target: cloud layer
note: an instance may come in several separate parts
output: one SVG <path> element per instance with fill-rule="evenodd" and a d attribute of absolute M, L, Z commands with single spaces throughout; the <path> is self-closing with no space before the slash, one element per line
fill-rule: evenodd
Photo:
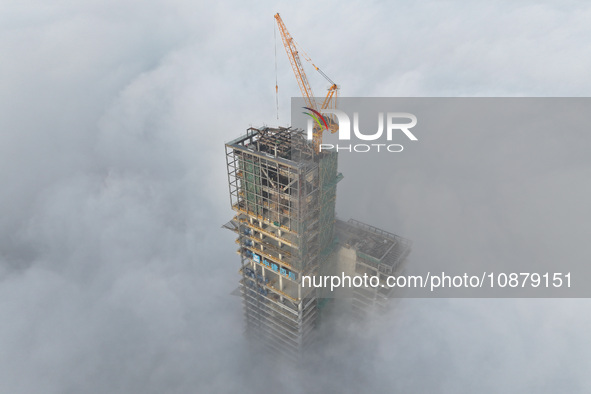
<path fill-rule="evenodd" d="M 288 392 L 423 391 L 463 392 L 590 391 L 587 300 L 405 300 L 393 313 L 362 328 L 342 322 L 306 367 L 297 370 L 250 352 L 242 337 L 242 305 L 230 292 L 236 287 L 238 262 L 232 234 L 218 228 L 232 216 L 228 202 L 223 144 L 252 124 L 289 124 L 289 97 L 300 94 L 282 49 L 277 41 L 280 112 L 275 114 L 273 14 L 279 10 L 292 34 L 348 96 L 529 96 L 582 96 L 590 90 L 589 7 L 580 2 L 467 4 L 463 2 L 368 3 L 264 3 L 251 7 L 239 2 L 215 5 L 183 1 L 56 3 L 52 6 L 9 1 L 0 5 L 0 87 L 0 323 L 0 393 L 139 392 L 258 392 L 269 389 Z M 415 219 L 394 207 L 388 231 L 413 235 Z M 381 220 L 371 209 L 342 200 L 338 212 L 370 222 Z M 409 184 L 405 192 L 388 191 L 392 207 L 408 205 L 425 184 Z M 310 71 L 311 81 L 320 96 L 324 82 Z M 589 163 L 582 162 L 579 174 L 588 174 Z M 351 172 L 346 182 L 357 183 Z M 537 195 L 535 184 L 527 192 Z"/>

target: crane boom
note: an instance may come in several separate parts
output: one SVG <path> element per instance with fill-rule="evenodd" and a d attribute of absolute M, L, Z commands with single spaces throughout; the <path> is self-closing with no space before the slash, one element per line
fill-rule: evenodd
<path fill-rule="evenodd" d="M 295 41 L 287 29 L 278 12 L 275 16 L 282 40 L 303 97 L 308 107 L 316 111 L 320 109 L 336 108 L 336 101 L 338 94 L 338 87 L 331 79 L 314 64 L 304 51 L 305 59 L 310 62 L 319 73 L 331 83 L 327 95 L 324 100 L 321 107 L 319 108 L 303 67 L 299 56 L 299 52 Z M 318 153 L 322 142 L 322 130 L 319 126 L 315 125 L 313 130 L 314 138 L 313 142 L 315 151 Z M 331 116 L 327 116 L 329 128 L 334 134 L 338 129 L 338 125 Z"/>
<path fill-rule="evenodd" d="M 318 108 L 316 104 L 315 97 L 304 70 L 294 41 L 281 18 L 278 12 L 275 16 L 286 52 L 287 52 L 292 68 L 298 82 L 302 95 L 306 102 L 307 106 L 316 109 Z"/>

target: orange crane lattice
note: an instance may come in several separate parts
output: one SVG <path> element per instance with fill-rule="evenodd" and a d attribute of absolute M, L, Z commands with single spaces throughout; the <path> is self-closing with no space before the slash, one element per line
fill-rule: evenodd
<path fill-rule="evenodd" d="M 336 103 L 338 95 L 338 87 L 332 80 L 313 63 L 308 55 L 302 50 L 305 59 L 311 63 L 312 65 L 331 85 L 321 107 L 319 108 L 303 67 L 299 56 L 298 45 L 288 31 L 279 14 L 274 15 L 277 22 L 284 46 L 303 97 L 308 107 L 316 111 L 323 109 L 329 109 L 336 108 Z M 318 124 L 314 124 L 313 133 L 313 143 L 315 152 L 319 153 L 322 142 L 322 134 L 323 130 Z M 338 129 L 338 124 L 334 121 L 332 116 L 326 116 L 328 123 L 328 127 L 334 134 Z"/>

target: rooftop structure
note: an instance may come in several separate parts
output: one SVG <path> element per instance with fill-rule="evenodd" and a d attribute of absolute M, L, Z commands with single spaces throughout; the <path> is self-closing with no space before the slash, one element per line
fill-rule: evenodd
<path fill-rule="evenodd" d="M 399 236 L 366 224 L 350 218 L 347 222 L 337 220 L 335 233 L 339 240 L 340 247 L 336 268 L 337 272 L 344 272 L 351 276 L 362 276 L 379 277 L 379 282 L 376 287 L 363 287 L 353 288 L 351 297 L 353 310 L 357 316 L 364 317 L 371 311 L 383 312 L 388 306 L 391 299 L 395 298 L 396 288 L 387 285 L 387 276 L 398 275 L 404 271 L 406 259 L 411 250 L 411 242 Z M 347 260 L 354 260 L 348 264 Z"/>

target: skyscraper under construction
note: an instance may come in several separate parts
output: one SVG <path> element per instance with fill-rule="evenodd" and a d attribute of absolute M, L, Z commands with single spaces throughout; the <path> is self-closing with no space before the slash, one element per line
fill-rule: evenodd
<path fill-rule="evenodd" d="M 303 286 L 302 277 L 342 273 L 349 275 L 374 275 L 385 281 L 385 276 L 399 273 L 410 250 L 410 242 L 400 237 L 354 220 L 346 222 L 335 219 L 336 185 L 343 178 L 337 169 L 338 153 L 331 151 L 317 152 L 302 129 L 261 127 L 248 129 L 246 134 L 226 144 L 226 154 L 231 207 L 237 214 L 224 227 L 237 233 L 238 253 L 240 257 L 240 289 L 243 301 L 247 335 L 272 350 L 294 358 L 315 341 L 316 328 L 328 299 L 323 289 Z M 378 287 L 374 289 L 357 289 L 350 301 L 353 310 L 362 311 L 381 306 L 391 295 L 392 289 Z"/>

